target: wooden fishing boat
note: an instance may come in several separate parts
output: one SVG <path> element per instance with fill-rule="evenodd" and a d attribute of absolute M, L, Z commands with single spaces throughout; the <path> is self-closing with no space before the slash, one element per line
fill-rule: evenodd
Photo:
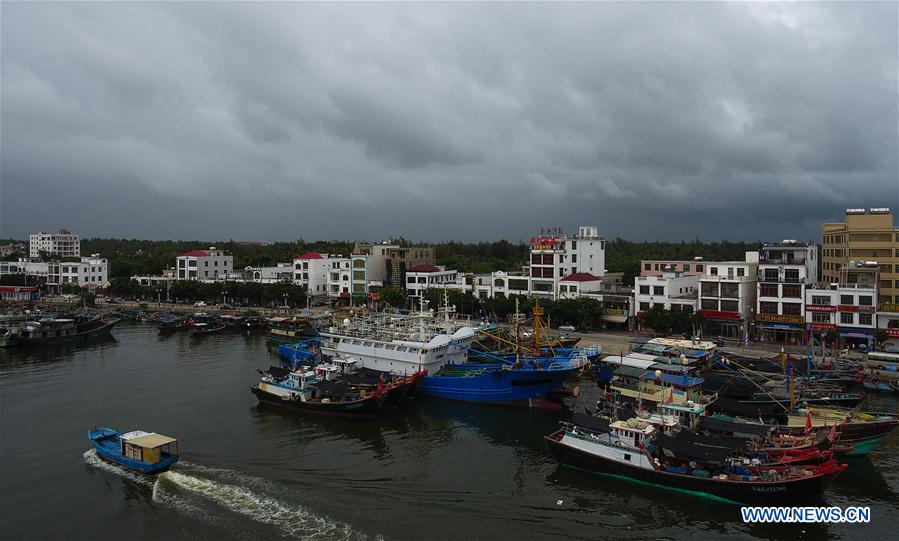
<path fill-rule="evenodd" d="M 266 371 L 260 371 L 261 375 L 260 381 L 249 388 L 261 403 L 310 415 L 356 418 L 374 418 L 380 410 L 387 398 L 391 388 L 385 385 L 372 389 L 355 386 L 341 382 L 324 380 L 312 370 L 296 370 L 292 371 L 278 367 L 271 367 Z"/>
<path fill-rule="evenodd" d="M 166 471 L 179 460 L 179 453 L 178 442 L 173 438 L 155 433 L 150 433 L 138 430 L 123 434 L 116 430 L 109 428 L 101 427 L 88 430 L 88 438 L 100 458 L 138 472 L 151 475 Z"/>
<path fill-rule="evenodd" d="M 817 498 L 847 467 L 831 459 L 818 465 L 748 469 L 744 472 L 725 466 L 729 450 L 695 446 L 680 446 L 675 438 L 656 432 L 654 427 L 646 423 L 594 420 L 582 416 L 569 423 L 563 422 L 560 429 L 544 438 L 549 452 L 565 465 L 616 478 L 733 504 L 759 504 L 788 503 L 792 505 Z M 686 461 L 685 455 L 696 455 Z"/>

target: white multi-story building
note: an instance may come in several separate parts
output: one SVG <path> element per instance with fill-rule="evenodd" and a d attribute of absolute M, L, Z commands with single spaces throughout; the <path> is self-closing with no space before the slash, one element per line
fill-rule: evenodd
<path fill-rule="evenodd" d="M 840 333 L 842 344 L 852 345 L 860 343 L 864 343 L 869 346 L 873 345 L 874 335 L 877 325 L 874 302 L 877 297 L 877 287 L 844 284 L 846 285 L 828 285 L 821 287 L 813 287 L 806 290 L 806 321 L 812 331 L 822 338 L 827 331 L 836 330 Z"/>
<path fill-rule="evenodd" d="M 458 282 L 459 275 L 458 271 L 444 268 L 444 266 L 437 266 L 426 263 L 414 266 L 406 271 L 406 288 L 408 296 L 423 297 L 426 289 L 433 288 L 461 289 L 462 283 Z"/>
<path fill-rule="evenodd" d="M 741 340 L 748 336 L 754 324 L 757 294 L 758 251 L 746 252 L 746 261 L 716 262 L 705 262 L 707 272 L 699 279 L 699 312 L 705 321 L 705 326 L 712 335 Z"/>
<path fill-rule="evenodd" d="M 303 254 L 296 256 L 293 261 L 294 271 L 293 279 L 295 284 L 305 286 L 309 295 L 314 296 L 326 295 L 328 278 L 327 274 L 328 262 L 325 255 L 317 252 L 307 252 Z"/>
<path fill-rule="evenodd" d="M 80 257 L 80 237 L 65 229 L 61 229 L 56 234 L 43 232 L 30 235 L 29 244 L 29 257 L 34 258 L 41 257 L 42 253 L 49 255 L 54 255 L 62 257 Z"/>
<path fill-rule="evenodd" d="M 805 294 L 807 287 L 818 282 L 818 267 L 817 246 L 813 244 L 803 244 L 793 240 L 785 240 L 780 243 L 763 245 L 759 252 L 756 317 L 756 333 L 758 340 L 781 343 L 804 344 L 806 331 Z"/>
<path fill-rule="evenodd" d="M 233 256 L 226 254 L 224 250 L 211 247 L 205 250 L 194 250 L 180 254 L 176 259 L 177 279 L 182 280 L 210 280 L 223 279 L 233 272 Z"/>
<path fill-rule="evenodd" d="M 350 299 L 353 293 L 352 270 L 352 259 L 345 257 L 330 257 L 326 259 L 327 264 L 326 269 L 326 280 L 327 294 L 330 299 Z"/>
<path fill-rule="evenodd" d="M 102 288 L 107 286 L 109 281 L 109 267 L 107 258 L 102 258 L 97 254 L 93 254 L 89 257 L 81 257 L 78 262 L 60 261 L 35 261 L 28 258 L 22 258 L 15 262 L 0 262 L 0 274 L 24 274 L 30 279 L 34 279 L 36 283 L 41 282 L 51 286 L 58 286 L 62 284 L 72 284 L 78 286 L 88 285 L 93 287 Z"/>
<path fill-rule="evenodd" d="M 695 275 L 686 275 L 669 267 L 660 275 L 639 276 L 635 277 L 634 292 L 634 303 L 637 313 L 648 310 L 655 306 L 660 306 L 666 309 L 687 311 L 693 313 L 696 309 L 700 277 Z"/>
<path fill-rule="evenodd" d="M 572 274 L 581 273 L 589 273 L 601 279 L 605 272 L 605 239 L 599 237 L 597 226 L 581 226 L 577 235 L 571 236 L 541 233 L 543 234 L 531 238 L 530 265 L 529 294 L 552 298 L 557 298 L 559 294 L 559 286 L 562 279 Z"/>

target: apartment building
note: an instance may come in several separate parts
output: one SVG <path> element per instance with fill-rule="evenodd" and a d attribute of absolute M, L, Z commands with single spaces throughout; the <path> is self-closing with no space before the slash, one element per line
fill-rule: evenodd
<path fill-rule="evenodd" d="M 690 261 L 668 260 L 641 260 L 641 276 L 661 276 L 667 270 L 672 270 L 678 273 L 682 276 L 701 276 L 705 274 L 705 263 L 702 257 L 696 257 Z"/>
<path fill-rule="evenodd" d="M 637 309 L 637 313 L 648 310 L 655 306 L 660 306 L 665 309 L 674 309 L 692 312 L 696 310 L 700 277 L 695 275 L 684 275 L 669 266 L 661 275 L 641 276 L 635 277 L 634 290 L 634 305 Z"/>
<path fill-rule="evenodd" d="M 367 280 L 381 282 L 386 287 L 405 287 L 405 277 L 408 269 L 421 264 L 435 264 L 434 247 L 405 247 L 386 243 L 378 244 L 371 244 L 357 243 L 354 247 L 353 256 L 367 256 Z"/>
<path fill-rule="evenodd" d="M 818 248 L 812 243 L 800 243 L 794 240 L 784 240 L 779 243 L 767 243 L 762 246 L 759 252 L 756 316 L 756 339 L 767 342 L 802 345 L 806 342 L 806 288 L 818 282 Z"/>
<path fill-rule="evenodd" d="M 80 257 L 80 237 L 65 229 L 61 229 L 56 233 L 47 233 L 43 232 L 30 235 L 29 242 L 29 257 L 34 258 L 39 258 L 42 254 L 53 255 L 61 257 Z"/>
<path fill-rule="evenodd" d="M 176 260 L 177 278 L 181 280 L 208 280 L 225 279 L 233 273 L 233 256 L 215 247 L 210 247 L 209 249 L 188 251 L 177 256 Z"/>
<path fill-rule="evenodd" d="M 889 208 L 872 208 L 867 211 L 861 208 L 846 209 L 844 222 L 824 223 L 822 229 L 822 281 L 826 283 L 838 283 L 840 270 L 853 262 L 867 262 L 876 263 L 879 269 L 879 281 L 877 285 L 879 290 L 878 304 L 899 304 L 899 229 L 894 224 L 894 217 Z"/>
<path fill-rule="evenodd" d="M 530 238 L 529 294 L 555 299 L 559 296 L 559 287 L 563 278 L 578 273 L 588 273 L 601 279 L 605 272 L 605 239 L 599 236 L 597 226 L 580 226 L 577 235 L 571 236 L 563 235 L 559 229 L 552 230 L 548 233 L 544 230 L 541 234 Z"/>
<path fill-rule="evenodd" d="M 714 262 L 706 262 L 706 273 L 699 279 L 699 312 L 704 320 L 704 326 L 710 334 L 727 338 L 743 340 L 751 333 L 755 318 L 759 252 L 746 252 L 746 261 Z"/>
<path fill-rule="evenodd" d="M 109 267 L 108 260 L 99 256 L 99 254 L 93 254 L 88 257 L 81 257 L 79 261 L 41 261 L 28 258 L 22 258 L 14 262 L 0 262 L 0 274 L 24 274 L 30 280 L 50 286 L 59 286 L 63 284 L 72 284 L 80 287 L 85 286 L 100 288 L 106 287 L 109 282 Z"/>
<path fill-rule="evenodd" d="M 856 264 L 839 269 L 839 281 L 831 284 L 818 284 L 809 288 L 806 292 L 806 319 L 807 327 L 811 332 L 819 334 L 818 338 L 823 338 L 828 331 L 835 330 L 839 332 L 839 342 L 842 347 L 864 344 L 869 347 L 873 346 L 875 332 L 877 328 L 877 312 L 878 280 L 879 268 L 875 265 Z"/>
<path fill-rule="evenodd" d="M 433 288 L 460 289 L 463 284 L 458 281 L 459 275 L 457 270 L 447 269 L 443 266 L 437 266 L 429 264 L 419 264 L 406 271 L 406 288 L 408 296 L 417 297 L 423 297 L 426 289 Z"/>

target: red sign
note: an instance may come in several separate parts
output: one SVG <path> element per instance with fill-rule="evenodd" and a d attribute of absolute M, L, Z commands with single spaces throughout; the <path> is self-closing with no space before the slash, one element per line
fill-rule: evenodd
<path fill-rule="evenodd" d="M 888 328 L 890 329 L 885 329 L 888 335 L 892 338 L 899 338 L 899 328 Z"/>
<path fill-rule="evenodd" d="M 829 323 L 811 323 L 811 330 L 816 331 L 824 331 L 836 329 L 836 325 Z"/>
<path fill-rule="evenodd" d="M 874 307 L 872 306 L 859 306 L 857 310 L 861 313 L 874 313 L 875 311 Z"/>
<path fill-rule="evenodd" d="M 736 312 L 718 311 L 703 309 L 699 311 L 702 316 L 709 318 L 722 319 L 741 320 L 742 318 L 740 313 Z"/>
<path fill-rule="evenodd" d="M 806 307 L 807 311 L 818 312 L 828 312 L 832 313 L 837 311 L 836 306 L 826 305 L 807 305 Z"/>
<path fill-rule="evenodd" d="M 838 309 L 839 309 L 840 312 L 858 312 L 858 306 L 844 305 L 839 305 Z"/>

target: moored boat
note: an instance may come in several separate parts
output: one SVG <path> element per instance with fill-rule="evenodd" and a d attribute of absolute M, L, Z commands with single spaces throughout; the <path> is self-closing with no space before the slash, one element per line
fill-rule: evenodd
<path fill-rule="evenodd" d="M 88 430 L 88 438 L 99 457 L 105 460 L 144 474 L 155 474 L 166 471 L 179 460 L 179 447 L 176 439 L 156 433 L 150 433 L 138 430 L 123 434 L 116 430 L 109 428 L 101 427 Z"/>
<path fill-rule="evenodd" d="M 594 417 L 581 415 L 544 438 L 548 451 L 565 465 L 613 477 L 733 504 L 772 503 L 788 502 L 794 504 L 820 497 L 824 490 L 847 466 L 832 459 L 816 465 L 806 466 L 788 466 L 754 469 L 748 469 L 744 472 L 725 467 L 728 450 L 709 448 L 688 450 L 677 445 L 675 438 L 657 433 L 653 425 L 635 420 L 610 422 Z M 686 458 L 678 452 L 696 455 Z"/>
<path fill-rule="evenodd" d="M 355 386 L 344 382 L 324 380 L 312 370 L 298 370 L 292 371 L 278 367 L 270 367 L 269 371 L 263 371 L 259 383 L 252 385 L 249 389 L 262 403 L 306 414 L 335 417 L 364 418 L 375 418 L 389 395 L 390 386 L 380 385 L 374 389 L 362 386 Z"/>

